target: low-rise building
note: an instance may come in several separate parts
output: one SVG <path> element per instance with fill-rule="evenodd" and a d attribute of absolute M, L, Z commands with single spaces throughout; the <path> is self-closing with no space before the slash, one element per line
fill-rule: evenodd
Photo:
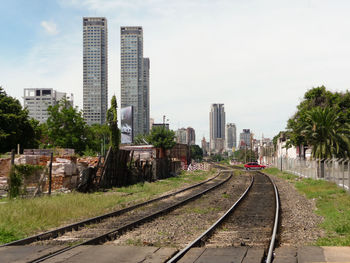
<path fill-rule="evenodd" d="M 41 123 L 47 122 L 48 116 L 48 112 L 47 110 L 49 106 L 55 106 L 60 100 L 65 99 L 73 106 L 73 95 L 71 92 L 70 94 L 56 91 L 57 90 L 42 88 L 24 88 L 24 107 L 28 109 L 29 117 L 33 118 L 37 120 Z"/>

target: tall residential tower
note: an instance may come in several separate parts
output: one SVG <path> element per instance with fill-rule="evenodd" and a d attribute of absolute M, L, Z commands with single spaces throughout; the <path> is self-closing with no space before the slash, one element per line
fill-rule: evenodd
<path fill-rule="evenodd" d="M 149 70 L 150 64 L 149 59 L 143 57 L 143 29 L 139 26 L 130 27 L 121 27 L 121 107 L 133 106 L 133 132 L 134 136 L 141 134 L 147 134 L 149 131 Z"/>
<path fill-rule="evenodd" d="M 147 134 L 150 129 L 150 62 L 149 58 L 144 58 L 143 61 L 144 66 L 143 71 L 144 72 L 143 77 L 143 97 L 144 101 L 143 116 L 144 120 L 143 127 L 143 134 Z"/>
<path fill-rule="evenodd" d="M 211 152 L 220 153 L 224 150 L 225 136 L 225 117 L 224 104 L 213 104 L 211 105 L 210 118 L 210 150 Z"/>
<path fill-rule="evenodd" d="M 90 125 L 95 123 L 102 124 L 106 122 L 106 115 L 108 103 L 108 52 L 107 47 L 108 43 L 107 30 L 107 20 L 103 17 L 84 17 L 83 20 L 83 115 L 86 122 Z"/>

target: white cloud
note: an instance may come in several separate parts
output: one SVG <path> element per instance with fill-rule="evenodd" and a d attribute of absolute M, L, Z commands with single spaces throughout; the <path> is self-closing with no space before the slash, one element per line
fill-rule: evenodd
<path fill-rule="evenodd" d="M 57 26 L 54 22 L 50 21 L 43 21 L 42 20 L 41 25 L 49 35 L 57 35 L 58 33 Z"/>

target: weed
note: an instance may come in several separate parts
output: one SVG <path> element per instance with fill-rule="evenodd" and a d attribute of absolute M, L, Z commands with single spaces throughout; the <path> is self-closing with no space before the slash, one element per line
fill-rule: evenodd
<path fill-rule="evenodd" d="M 222 196 L 224 198 L 230 198 L 230 195 L 226 193 L 223 193 Z"/>

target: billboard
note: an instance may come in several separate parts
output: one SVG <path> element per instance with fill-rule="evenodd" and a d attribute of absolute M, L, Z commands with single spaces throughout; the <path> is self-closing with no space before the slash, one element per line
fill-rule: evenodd
<path fill-rule="evenodd" d="M 128 107 L 121 108 L 121 143 L 124 144 L 128 144 L 132 143 L 133 139 L 133 108 L 132 106 L 128 106 Z"/>

